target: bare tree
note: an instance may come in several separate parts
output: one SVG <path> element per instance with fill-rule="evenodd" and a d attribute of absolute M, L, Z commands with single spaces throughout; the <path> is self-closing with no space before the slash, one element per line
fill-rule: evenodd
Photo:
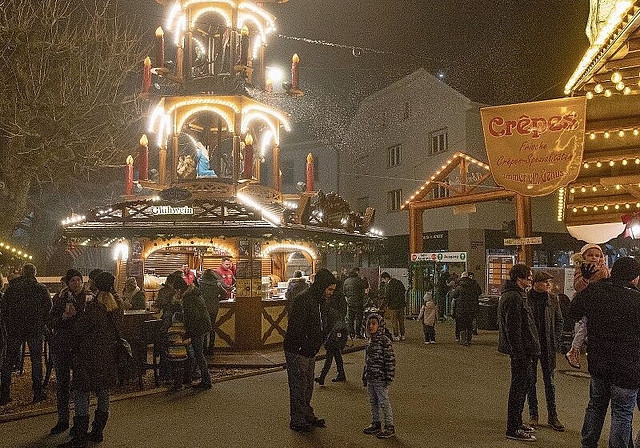
<path fill-rule="evenodd" d="M 86 3 L 67 0 L 0 0 L 0 235 L 8 233 L 27 211 L 29 195 L 36 183 L 60 183 L 84 177 L 104 165 L 123 160 L 124 148 L 133 146 L 141 115 L 135 96 L 140 85 L 138 76 L 144 56 L 142 41 L 130 25 L 125 25 L 111 4 L 106 0 L 87 9 Z"/>

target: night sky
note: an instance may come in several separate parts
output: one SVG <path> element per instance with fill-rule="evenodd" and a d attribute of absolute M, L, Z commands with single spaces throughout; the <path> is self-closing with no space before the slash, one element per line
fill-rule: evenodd
<path fill-rule="evenodd" d="M 277 17 L 277 34 L 343 45 L 370 48 L 384 53 L 363 52 L 359 57 L 354 57 L 351 50 L 330 45 L 315 45 L 271 35 L 267 54 L 270 64 L 287 67 L 294 52 L 300 55 L 301 84 L 304 88 L 327 90 L 332 85 L 355 100 L 368 90 L 382 87 L 422 66 L 434 74 L 442 73 L 446 82 L 473 100 L 490 104 L 502 104 L 563 96 L 563 87 L 589 44 L 584 33 L 589 7 L 589 0 L 292 0 L 282 4 L 269 4 L 264 6 Z M 120 0 L 120 4 L 127 11 L 136 10 L 151 32 L 159 25 L 163 25 L 169 7 L 160 5 L 153 0 Z"/>

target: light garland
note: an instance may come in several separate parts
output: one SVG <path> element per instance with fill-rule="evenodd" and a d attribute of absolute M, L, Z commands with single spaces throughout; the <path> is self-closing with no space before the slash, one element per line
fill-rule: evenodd
<path fill-rule="evenodd" d="M 578 206 L 573 206 L 572 209 L 573 214 L 577 214 L 581 211 L 587 213 L 591 211 L 598 212 L 601 207 L 603 211 L 608 211 L 612 208 L 617 211 L 621 209 L 629 210 L 633 207 L 640 210 L 640 202 L 634 203 L 624 202 L 626 203 L 607 204 L 603 204 Z"/>
<path fill-rule="evenodd" d="M 26 259 L 31 260 L 33 259 L 32 255 L 31 255 L 17 247 L 9 245 L 8 243 L 0 242 L 0 252 L 6 251 L 7 252 L 13 256 L 17 256 Z"/>
<path fill-rule="evenodd" d="M 261 254 L 261 258 L 267 258 L 272 252 L 279 251 L 300 251 L 305 252 L 310 255 L 312 259 L 317 260 L 317 253 L 310 247 L 299 244 L 291 244 L 283 243 L 281 244 L 270 245 L 264 248 Z"/>
<path fill-rule="evenodd" d="M 564 219 L 565 202 L 566 196 L 566 189 L 563 187 L 558 190 L 557 211 L 557 221 L 561 223 Z"/>
<path fill-rule="evenodd" d="M 257 209 L 261 214 L 263 219 L 264 219 L 276 228 L 281 222 L 281 218 L 272 213 L 264 208 L 264 207 L 251 197 L 243 193 L 239 192 L 236 195 L 237 198 L 245 204 L 252 208 Z"/>
<path fill-rule="evenodd" d="M 271 116 L 277 119 L 281 122 L 284 127 L 286 131 L 290 131 L 291 127 L 290 123 L 288 119 L 284 114 L 280 112 L 261 105 L 255 104 L 251 104 L 242 108 L 242 113 L 247 114 L 252 111 L 261 112 L 269 116 Z"/>
<path fill-rule="evenodd" d="M 619 161 L 623 166 L 627 166 L 630 162 L 630 160 L 634 160 L 635 165 L 640 165 L 640 158 L 637 157 L 634 159 L 632 157 L 618 156 L 612 156 L 609 160 L 588 159 L 583 159 L 583 169 L 589 169 L 593 163 L 598 169 L 604 165 L 607 165 L 611 167 L 615 166 Z"/>
<path fill-rule="evenodd" d="M 615 130 L 606 130 L 588 131 L 584 133 L 588 135 L 590 140 L 595 140 L 599 134 L 603 134 L 603 137 L 607 139 L 611 137 L 612 133 L 616 133 L 620 138 L 624 138 L 627 134 L 627 133 L 631 133 L 634 137 L 640 136 L 640 130 L 636 127 L 625 127 L 627 128 L 622 128 Z"/>
<path fill-rule="evenodd" d="M 237 251 L 231 246 L 217 242 L 210 238 L 194 238 L 188 239 L 188 243 L 183 244 L 184 238 L 173 238 L 166 242 L 159 239 L 151 241 L 146 245 L 150 247 L 143 255 L 145 259 L 157 251 L 160 250 L 173 247 L 196 246 L 207 247 L 217 249 L 233 258 L 237 258 L 238 256 Z"/>
<path fill-rule="evenodd" d="M 82 215 L 73 215 L 71 216 L 66 218 L 60 223 L 64 226 L 67 226 L 73 224 L 75 224 L 83 221 L 86 220 L 86 216 Z"/>
<path fill-rule="evenodd" d="M 601 29 L 596 39 L 587 50 L 575 71 L 565 86 L 564 92 L 567 96 L 571 93 L 579 79 L 584 75 L 587 70 L 594 62 L 595 57 L 598 56 L 603 46 L 612 38 L 614 33 L 623 21 L 629 11 L 633 6 L 634 2 L 629 0 L 617 1 L 615 8 L 611 13 L 606 23 Z"/>
<path fill-rule="evenodd" d="M 410 198 L 405 201 L 401 207 L 403 209 L 419 194 L 435 180 L 439 176 L 441 172 L 448 168 L 455 160 L 462 158 L 474 164 L 479 167 L 488 171 L 490 170 L 489 166 L 485 163 L 481 162 L 476 159 L 461 152 L 456 152 L 446 163 L 442 165 L 440 169 L 434 174 L 417 190 L 414 193 Z"/>

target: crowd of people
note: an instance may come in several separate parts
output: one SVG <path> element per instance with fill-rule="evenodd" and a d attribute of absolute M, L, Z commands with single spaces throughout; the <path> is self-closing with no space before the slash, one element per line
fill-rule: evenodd
<path fill-rule="evenodd" d="M 0 352 L 0 406 L 12 401 L 11 392 L 12 374 L 22 362 L 22 347 L 26 342 L 31 363 L 31 374 L 34 403 L 47 399 L 43 376 L 43 349 L 46 336 L 55 377 L 57 421 L 49 432 L 53 435 L 69 431 L 69 439 L 58 447 L 85 447 L 90 442 L 101 442 L 109 414 L 109 391 L 124 379 L 118 354 L 122 341 L 121 334 L 125 309 L 147 309 L 146 297 L 133 276 L 127 279 L 120 294 L 115 289 L 115 278 L 111 273 L 96 269 L 90 272 L 85 285 L 81 271 L 69 269 L 62 279 L 63 286 L 52 298 L 46 286 L 37 281 L 35 265 L 28 263 L 23 266 L 19 276 L 10 280 L 4 293 L 0 283 L 0 347 L 6 348 Z M 198 280 L 190 269 L 176 271 L 168 276 L 158 295 L 154 305 L 162 315 L 162 326 L 158 343 L 160 351 L 160 377 L 172 386 L 169 390 L 176 391 L 199 378 L 193 389 L 211 390 L 212 384 L 205 356 L 207 350 L 211 352 L 214 342 L 213 326 L 221 300 L 229 296 L 234 284 L 234 271 L 229 259 L 221 263 L 220 271 L 207 269 Z M 91 393 L 97 397 L 97 405 L 90 428 L 89 402 Z M 72 420 L 70 409 L 73 400 L 74 415 Z"/>
<path fill-rule="evenodd" d="M 588 335 L 590 384 L 589 399 L 582 428 L 582 447 L 597 448 L 608 407 L 612 413 L 609 447 L 633 447 L 631 423 L 640 385 L 640 263 L 631 257 L 618 258 L 609 271 L 601 247 L 587 243 L 577 255 L 574 282 L 576 294 L 564 314 L 558 297 L 551 293 L 553 275 L 541 269 L 534 272 L 527 264 L 514 264 L 503 287 L 498 306 L 498 351 L 510 356 L 511 376 L 507 407 L 506 438 L 533 443 L 540 419 L 536 387 L 539 365 L 544 385 L 547 425 L 558 432 L 565 429 L 558 416 L 554 380 L 557 351 L 561 350 L 566 318 L 576 322 L 573 340 L 565 356 L 572 367 L 580 368 L 580 357 Z M 0 327 L 7 351 L 0 359 L 0 404 L 11 402 L 11 377 L 25 342 L 30 351 L 33 403 L 46 399 L 42 374 L 42 340 L 47 333 L 56 379 L 57 421 L 50 434 L 69 432 L 69 439 L 59 447 L 86 447 L 89 441 L 100 442 L 109 416 L 109 392 L 121 378 L 117 352 L 124 309 L 144 306 L 144 294 L 133 278 L 126 281 L 121 295 L 115 291 L 113 274 L 94 269 L 85 285 L 81 272 L 71 268 L 63 278 L 64 287 L 51 299 L 47 287 L 37 282 L 35 265 L 26 263 L 19 276 L 10 281 L 0 302 Z M 315 414 L 311 405 L 314 383 L 323 386 L 335 360 L 337 374 L 331 382 L 346 382 L 342 352 L 349 339 L 367 338 L 361 383 L 369 393 L 371 423 L 362 432 L 384 438 L 396 436 L 389 391 L 396 370 L 393 342 L 406 340 L 404 323 L 407 294 L 403 283 L 386 272 L 380 274 L 378 291 L 372 294 L 368 280 L 355 268 L 344 276 L 321 268 L 308 281 L 296 270 L 287 290 L 288 327 L 283 342 L 289 389 L 291 430 L 306 433 L 327 423 Z M 224 259 L 220 271 L 208 269 L 198 278 L 188 266 L 169 275 L 154 301 L 162 320 L 160 376 L 175 391 L 200 378 L 193 388 L 207 390 L 213 387 L 205 355 L 213 346 L 215 324 L 220 301 L 230 296 L 234 280 L 233 265 Z M 481 290 L 472 273 L 466 272 L 445 281 L 457 339 L 465 346 L 470 344 Z M 417 319 L 422 323 L 425 345 L 436 342 L 436 327 L 441 316 L 437 298 L 427 293 Z M 327 354 L 319 375 L 315 376 L 315 357 L 323 344 Z M 91 392 L 98 400 L 90 429 L 89 400 Z M 525 424 L 522 415 L 528 403 L 529 420 Z M 75 411 L 71 422 L 70 404 L 72 397 Z M 391 331 L 385 326 L 391 320 Z"/>

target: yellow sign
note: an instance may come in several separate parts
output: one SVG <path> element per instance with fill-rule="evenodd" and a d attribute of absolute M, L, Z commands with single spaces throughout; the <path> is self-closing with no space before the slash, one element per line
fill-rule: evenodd
<path fill-rule="evenodd" d="M 505 188 L 526 196 L 540 196 L 547 195 L 575 180 L 581 167 L 584 144 L 586 113 L 586 97 L 575 97 L 509 105 L 482 108 L 481 113 L 485 143 L 491 172 L 496 183 Z"/>

